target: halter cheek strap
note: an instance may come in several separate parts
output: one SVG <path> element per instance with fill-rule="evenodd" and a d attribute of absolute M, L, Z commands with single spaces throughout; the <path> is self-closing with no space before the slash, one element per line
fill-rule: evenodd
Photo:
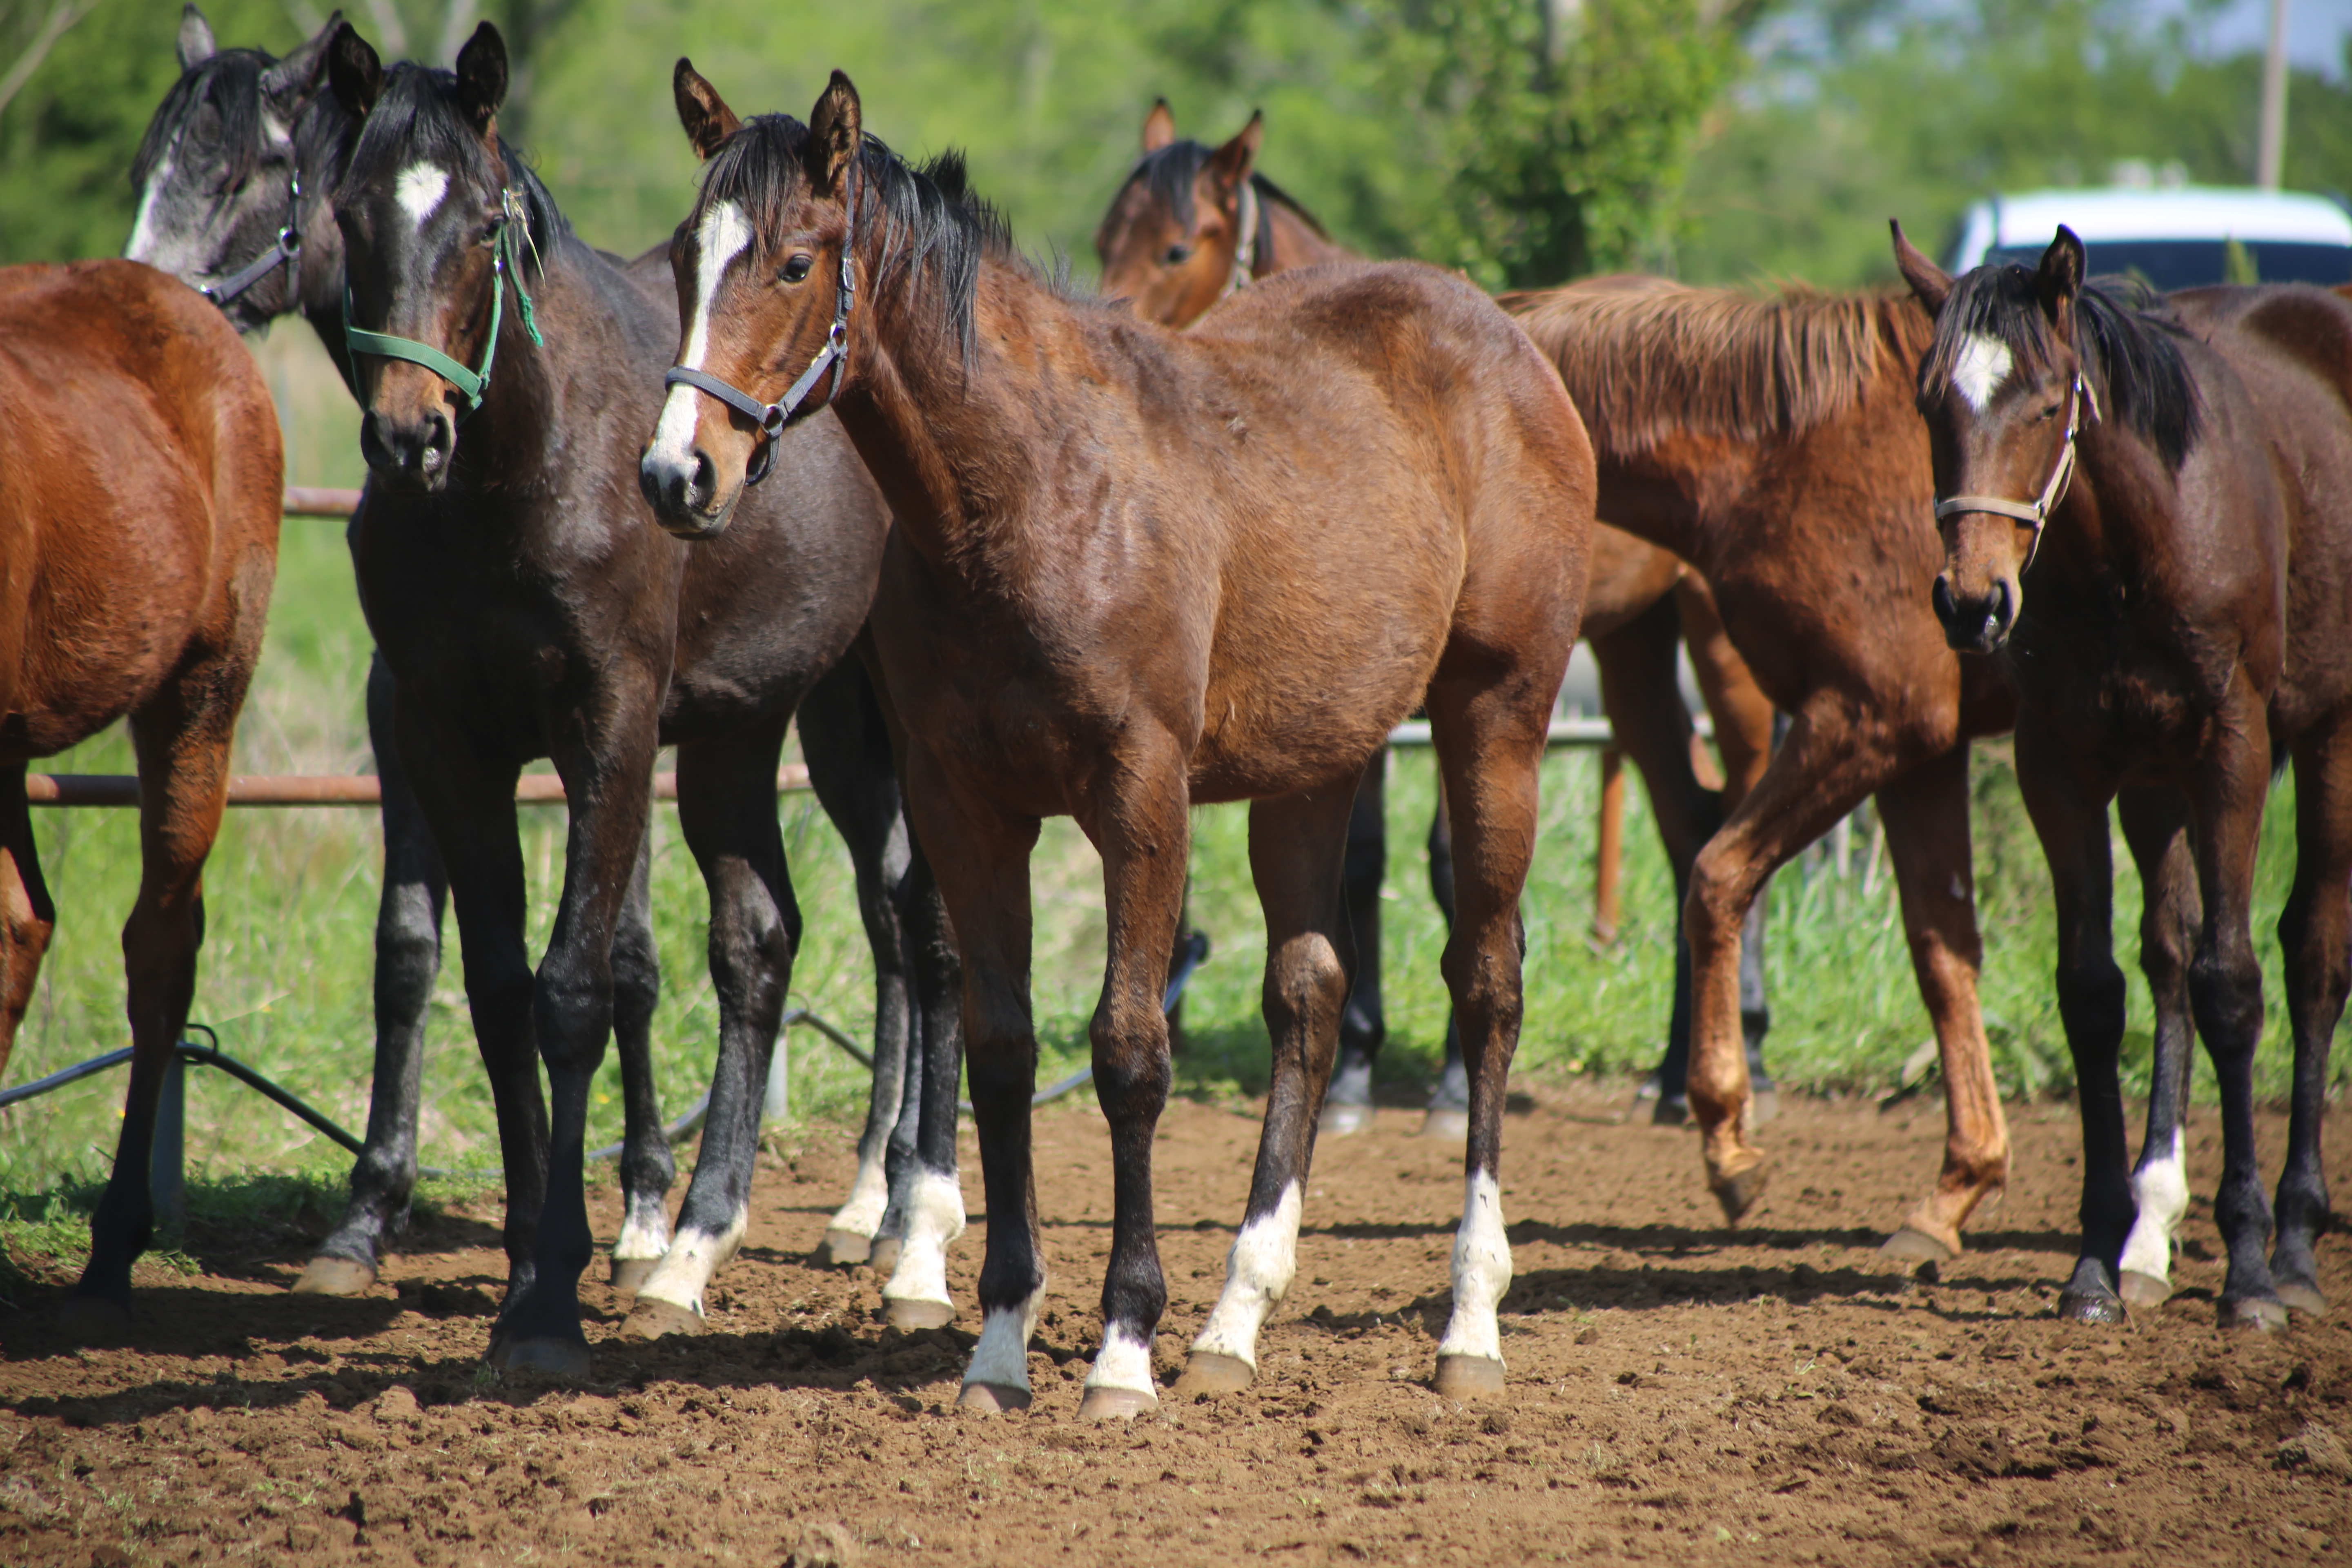
<path fill-rule="evenodd" d="M 297 263 L 301 247 L 299 207 L 301 191 L 298 169 L 289 172 L 287 217 L 271 246 L 251 263 L 224 279 L 201 287 L 199 291 L 222 309 L 280 267 Z"/>
<path fill-rule="evenodd" d="M 495 236 L 489 325 L 478 369 L 469 369 L 438 349 L 415 340 L 358 329 L 352 321 L 352 296 L 347 283 L 344 294 L 343 319 L 347 350 L 350 354 L 402 360 L 429 369 L 454 386 L 467 400 L 467 415 L 479 409 L 488 389 L 501 326 L 505 286 L 510 279 L 525 326 L 533 345 L 544 347 L 544 340 L 536 324 L 534 307 L 524 280 L 521 252 L 528 238 L 528 218 L 513 190 L 502 192 L 502 213 Z"/>
<path fill-rule="evenodd" d="M 664 390 L 683 384 L 713 397 L 751 421 L 765 437 L 746 468 L 745 484 L 757 485 L 772 470 L 782 432 L 819 380 L 831 371 L 828 402 L 839 393 L 846 359 L 846 322 L 856 297 L 853 254 L 857 216 L 857 181 L 852 180 L 845 230 L 841 248 L 835 316 L 824 341 L 805 369 L 775 403 L 763 403 L 722 379 L 697 368 L 674 364 L 664 375 Z"/>
<path fill-rule="evenodd" d="M 1243 181 L 1237 219 L 1239 237 L 1230 276 L 1219 298 L 1220 303 L 1238 290 L 1250 285 L 1255 277 L 1255 266 L 1259 242 L 1262 214 L 1253 176 Z"/>
<path fill-rule="evenodd" d="M 2021 576 L 2033 564 L 2050 515 L 2063 500 L 2076 464 L 2076 446 L 2082 410 L 2087 406 L 2091 423 L 2097 423 L 2101 416 L 2096 396 L 2077 370 L 2069 387 L 2067 423 L 2057 463 L 2039 496 L 2031 502 L 2020 502 L 1999 497 L 1963 495 L 1937 500 L 1933 512 L 1938 523 L 1951 517 L 1973 512 L 2004 516 L 2031 524 L 2033 531 L 2025 562 L 2018 570 Z"/>

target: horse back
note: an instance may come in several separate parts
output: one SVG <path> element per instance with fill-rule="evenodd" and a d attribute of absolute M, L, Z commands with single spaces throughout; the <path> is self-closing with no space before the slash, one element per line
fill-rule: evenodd
<path fill-rule="evenodd" d="M 227 655 L 248 669 L 257 648 L 272 580 L 282 494 L 281 438 L 268 392 L 247 352 L 217 309 L 174 279 L 138 263 L 110 259 L 0 270 L 0 413 L 10 437 L 0 447 L 0 763 L 55 753 L 138 707 L 189 663 Z"/>

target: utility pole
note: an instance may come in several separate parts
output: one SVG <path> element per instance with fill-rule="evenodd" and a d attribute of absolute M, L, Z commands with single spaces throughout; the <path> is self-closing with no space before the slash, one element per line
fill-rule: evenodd
<path fill-rule="evenodd" d="M 2287 85 L 2286 42 L 2289 0 L 2272 0 L 2268 38 L 2263 68 L 2255 180 L 2260 188 L 2273 189 L 2280 187 L 2285 129 L 2285 110 Z"/>

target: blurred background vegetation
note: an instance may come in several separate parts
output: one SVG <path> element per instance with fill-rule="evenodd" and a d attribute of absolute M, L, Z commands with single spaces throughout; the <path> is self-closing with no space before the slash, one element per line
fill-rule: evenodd
<path fill-rule="evenodd" d="M 2228 0 L 1181 0 L 1118 8 L 1076 0 L 863 0 L 856 5 L 720 6 L 674 0 L 353 0 L 352 17 L 385 54 L 446 60 L 480 16 L 498 20 L 519 63 L 505 123 L 590 240 L 625 252 L 663 238 L 688 201 L 694 167 L 668 102 L 669 62 L 687 52 L 741 111 L 805 110 L 834 65 L 858 79 L 870 128 L 910 153 L 960 144 L 1027 247 L 1093 270 L 1092 227 L 1132 160 L 1145 109 L 1165 94 L 1184 133 L 1222 140 L 1262 105 L 1270 124 L 1262 166 L 1358 247 L 1458 265 L 1496 288 L 1633 266 L 1711 282 L 1794 277 L 1837 288 L 1888 279 L 1885 217 L 1936 237 L 1988 190 L 2105 181 L 2125 172 L 2244 184 L 2252 164 L 2259 58 L 2213 44 Z M 373 821 L 358 812 L 232 812 L 208 873 L 209 929 L 195 1016 L 221 1028 L 224 1046 L 361 1125 L 370 1062 L 369 968 L 379 860 Z M 173 77 L 178 0 L 0 0 L 0 262 L 114 253 L 131 226 L 131 151 Z M 1589 941 L 1595 767 L 1582 752 L 1549 764 L 1539 860 L 1528 901 L 1529 999 L 1523 1068 L 1549 1074 L 1645 1069 L 1662 1039 L 1676 910 L 1635 792 L 1622 934 L 1605 948 Z M 1785 1079 L 1838 1092 L 1884 1089 L 1927 1037 L 1885 864 L 1865 826 L 1844 863 L 1810 855 L 1776 884 L 1772 1063 Z M 365 771 L 360 700 L 368 645 L 334 524 L 289 521 L 268 649 L 239 739 L 240 772 Z M 61 926 L 8 1079 L 17 1082 L 123 1042 L 118 930 L 137 879 L 131 814 L 54 811 L 38 818 Z M 1986 1011 L 2003 1086 L 2026 1094 L 2071 1079 L 2051 991 L 2048 883 L 1999 745 L 1976 759 L 1978 881 L 1987 939 Z M 1215 1097 L 1263 1089 L 1259 926 L 1238 807 L 1197 812 L 1195 912 L 1217 945 L 1187 1005 L 1182 1088 Z M 1397 1095 L 1435 1061 L 1446 1015 L 1421 842 L 1433 795 L 1426 752 L 1395 759 L 1387 948 L 1392 1043 L 1382 1070 Z M 1061 821 L 1040 845 L 1036 992 L 1048 1074 L 1081 1060 L 1103 952 L 1099 871 L 1083 838 Z M 667 807 L 656 819 L 662 1088 L 673 1110 L 700 1089 L 715 1035 L 699 883 Z M 840 845 L 804 795 L 782 803 L 808 931 L 794 992 L 856 1032 L 870 1026 L 870 983 Z M 108 1077 L 0 1118 L 0 1210 L 59 1178 L 101 1174 L 110 1158 L 121 1080 Z M 293 482 L 357 484 L 354 411 L 307 331 L 292 324 L 255 347 L 278 394 Z M 425 1157 L 452 1166 L 489 1164 L 491 1121 L 472 1055 L 454 941 L 436 1010 Z M 345 1162 L 257 1099 L 193 1073 L 191 1158 L 217 1171 Z M 2352 96 L 2340 58 L 2293 76 L 2285 184 L 2335 194 L 2352 186 Z M 2267 1093 L 2284 1089 L 2286 1053 L 2272 938 L 2292 858 L 2290 781 L 2266 820 L 2257 928 L 2273 1000 L 2261 1071 Z M 220 41 L 284 50 L 324 20 L 318 0 L 218 0 L 208 11 Z M 847 1059 L 801 1035 L 792 1080 L 801 1110 L 843 1119 L 863 1092 Z M 526 813 L 536 945 L 561 876 L 561 814 Z M 58 771 L 128 771 L 119 732 L 58 761 Z M 2119 958 L 2133 962 L 2137 888 L 2126 869 L 2117 887 Z M 2147 1003 L 2135 970 L 2129 1071 L 2145 1083 Z M 606 1084 L 596 1136 L 618 1136 L 618 1097 Z M 1937 1134 L 1922 1121 L 1922 1172 Z"/>

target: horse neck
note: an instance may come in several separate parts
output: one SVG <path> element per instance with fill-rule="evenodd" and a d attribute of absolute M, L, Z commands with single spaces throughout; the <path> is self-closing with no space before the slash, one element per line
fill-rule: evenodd
<path fill-rule="evenodd" d="M 1270 243 L 1262 244 L 1253 264 L 1253 275 L 1261 278 L 1293 268 L 1356 258 L 1355 253 L 1326 237 L 1287 203 L 1266 195 L 1261 187 L 1260 197 L 1265 216 L 1265 235 Z"/>
<path fill-rule="evenodd" d="M 459 463 L 464 464 L 471 442 L 474 475 L 495 489 L 546 489 L 532 481 L 558 468 L 595 464 L 602 454 L 549 439 L 562 418 L 557 390 L 573 380 L 565 364 L 575 355 L 593 353 L 628 329 L 619 318 L 623 303 L 642 299 L 622 279 L 598 277 L 614 269 L 576 237 L 566 234 L 541 242 L 541 268 L 527 279 L 544 343 L 531 341 L 511 281 L 500 283 L 508 291 L 491 384 L 480 408 L 468 418 L 458 441 Z M 614 367 L 614 374 L 641 373 L 658 384 L 658 367 L 632 361 Z"/>

